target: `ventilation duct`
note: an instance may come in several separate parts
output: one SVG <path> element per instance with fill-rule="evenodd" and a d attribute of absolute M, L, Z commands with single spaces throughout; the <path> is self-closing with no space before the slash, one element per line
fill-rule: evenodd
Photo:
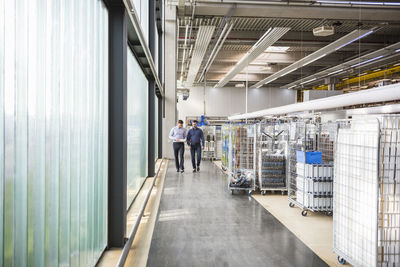
<path fill-rule="evenodd" d="M 297 112 L 310 111 L 325 110 L 355 105 L 391 101 L 400 99 L 400 84 L 395 84 L 366 90 L 329 97 L 309 101 L 262 110 L 254 112 L 236 115 L 228 117 L 229 120 L 236 120 L 258 118 L 267 116 L 289 114 Z"/>

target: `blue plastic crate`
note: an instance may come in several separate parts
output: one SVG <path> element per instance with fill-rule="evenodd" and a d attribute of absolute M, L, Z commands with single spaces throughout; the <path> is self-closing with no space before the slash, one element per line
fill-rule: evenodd
<path fill-rule="evenodd" d="M 322 164 L 322 152 L 318 151 L 312 151 L 306 152 L 300 151 L 296 151 L 296 158 L 297 162 L 301 162 L 309 164 Z M 305 160 L 304 158 L 305 155 Z"/>

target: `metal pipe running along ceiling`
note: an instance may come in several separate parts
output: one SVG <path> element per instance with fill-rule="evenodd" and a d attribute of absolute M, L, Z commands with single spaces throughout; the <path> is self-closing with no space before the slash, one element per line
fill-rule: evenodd
<path fill-rule="evenodd" d="M 214 32 L 215 28 L 215 26 L 200 26 L 197 34 L 196 39 L 195 45 L 189 68 L 188 75 L 185 85 L 188 86 L 192 86 L 196 77 L 200 67 L 203 59 L 208 47 Z"/>
<path fill-rule="evenodd" d="M 264 79 L 249 88 L 258 88 L 288 74 L 298 69 L 326 56 L 327 55 L 332 53 L 370 34 L 374 31 L 372 30 L 354 30 L 354 31 L 331 43 L 311 54 L 280 70 Z"/>
<path fill-rule="evenodd" d="M 365 104 L 398 100 L 400 100 L 400 84 L 394 84 L 385 86 L 346 94 L 323 98 L 305 102 L 282 106 L 258 111 L 254 112 L 230 116 L 227 118 L 230 120 L 237 120 L 257 118 L 274 115 L 278 115 L 289 114 L 297 112 L 310 111 L 325 110 L 354 105 Z"/>
<path fill-rule="evenodd" d="M 290 28 L 282 27 L 276 27 L 268 30 L 238 62 L 215 86 L 217 88 L 225 86 L 228 82 L 232 79 L 261 54 L 269 47 L 277 41 L 285 34 L 290 30 Z"/>

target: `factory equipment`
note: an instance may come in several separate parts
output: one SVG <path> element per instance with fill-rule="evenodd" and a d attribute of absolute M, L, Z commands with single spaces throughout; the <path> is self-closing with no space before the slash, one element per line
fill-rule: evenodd
<path fill-rule="evenodd" d="M 202 126 L 201 128 L 203 131 L 204 136 L 205 140 L 204 149 L 202 154 L 202 158 L 205 159 L 212 160 L 216 159 L 216 136 L 217 138 L 216 131 L 216 126 Z"/>
<path fill-rule="evenodd" d="M 286 170 L 286 161 L 288 138 L 288 123 L 283 123 L 277 120 L 264 120 L 258 124 L 257 131 L 257 172 L 258 184 L 261 194 L 265 194 L 266 191 L 281 191 L 283 193 L 287 191 Z"/>
<path fill-rule="evenodd" d="M 228 163 L 229 166 L 228 171 L 229 176 L 228 180 L 229 191 L 230 189 L 232 194 L 235 190 L 244 190 L 248 192 L 248 194 L 255 190 L 255 178 L 256 162 L 255 158 L 256 144 L 256 124 L 241 124 L 239 125 L 231 125 L 230 128 L 229 142 Z"/>
<path fill-rule="evenodd" d="M 221 160 L 222 158 L 222 126 L 216 126 L 216 147 L 215 145 L 216 153 L 216 158 L 217 160 Z"/>
<path fill-rule="evenodd" d="M 338 256 L 339 263 L 344 264 L 346 261 L 355 266 L 400 266 L 400 192 L 399 165 L 400 153 L 399 147 L 400 141 L 400 115 L 384 115 L 380 116 L 354 116 L 349 128 L 339 129 L 335 152 L 334 209 L 333 250 Z"/>
<path fill-rule="evenodd" d="M 324 212 L 328 215 L 332 215 L 332 193 L 333 171 L 333 147 L 338 125 L 337 123 L 320 123 L 315 120 L 301 120 L 303 121 L 292 122 L 290 126 L 290 131 L 288 151 L 288 176 L 289 182 L 288 189 L 289 207 L 297 206 L 301 208 L 303 217 L 307 215 L 307 211 L 318 212 Z"/>

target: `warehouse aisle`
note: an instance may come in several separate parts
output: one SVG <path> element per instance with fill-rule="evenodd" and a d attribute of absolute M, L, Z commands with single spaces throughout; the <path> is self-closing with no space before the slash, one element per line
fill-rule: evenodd
<path fill-rule="evenodd" d="M 195 266 L 203 267 L 208 266 L 297 266 L 328 266 L 274 217 L 252 198 L 245 195 L 231 195 L 227 189 L 226 179 L 222 173 L 213 163 L 204 162 L 200 173 L 192 173 L 187 159 L 186 166 L 188 171 L 183 174 L 176 173 L 173 161 L 169 161 L 169 165 L 151 245 L 147 266 L 151 267 L 166 266 L 182 266 L 186 267 Z"/>

